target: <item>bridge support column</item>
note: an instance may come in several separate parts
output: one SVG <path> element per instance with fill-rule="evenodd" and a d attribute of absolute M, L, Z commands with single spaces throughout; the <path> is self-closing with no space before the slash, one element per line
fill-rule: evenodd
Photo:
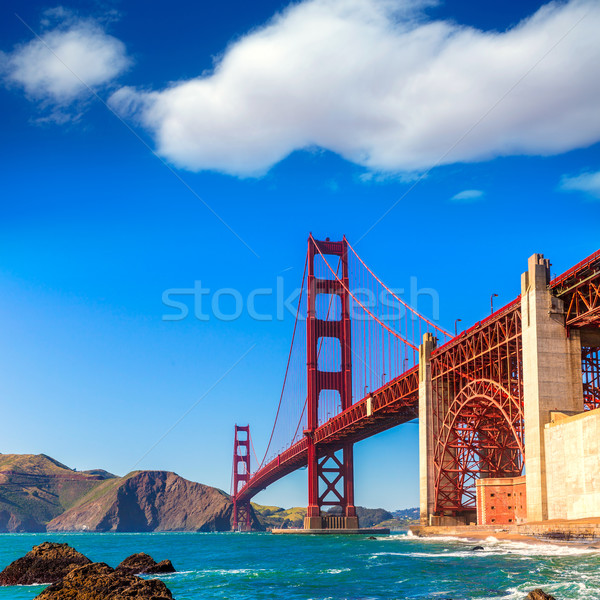
<path fill-rule="evenodd" d="M 550 411 L 577 413 L 583 411 L 583 398 L 580 333 L 576 330 L 567 331 L 565 327 L 565 311 L 563 301 L 552 296 L 548 288 L 550 280 L 550 263 L 540 254 L 534 254 L 529 259 L 527 272 L 523 273 L 521 281 L 522 352 L 523 356 L 523 387 L 527 521 L 534 521 L 548 519 L 544 435 L 544 427 L 550 420 Z"/>
<path fill-rule="evenodd" d="M 353 445 L 349 443 L 340 448 L 318 447 L 313 434 L 319 426 L 319 402 L 322 394 L 339 393 L 341 411 L 352 406 L 352 360 L 347 244 L 345 237 L 342 242 L 318 241 L 311 236 L 308 244 L 307 290 L 307 427 L 305 431 L 308 447 L 308 488 L 309 501 L 304 525 L 304 529 L 358 529 L 358 521 L 354 504 L 353 465 Z M 319 366 L 319 357 L 324 341 L 329 338 L 338 341 L 341 355 L 341 364 L 339 370 L 324 370 L 328 365 Z M 342 280 L 324 278 L 315 273 L 315 259 L 319 257 L 324 261 L 324 255 L 339 257 Z M 339 297 L 340 309 L 339 319 L 328 311 L 317 315 L 316 300 L 320 294 Z M 320 513 L 323 507 L 336 508 L 339 512 L 330 515 Z"/>
<path fill-rule="evenodd" d="M 308 442 L 307 462 L 308 478 L 308 500 L 307 515 L 304 521 L 304 529 L 322 529 L 322 518 L 320 513 L 319 498 L 319 493 L 318 489 L 319 485 L 318 464 L 317 460 L 316 449 L 311 432 L 307 434 Z"/>
<path fill-rule="evenodd" d="M 235 425 L 233 472 L 233 488 L 232 492 L 233 500 L 232 530 L 236 531 L 250 531 L 252 522 L 251 513 L 251 506 L 249 500 L 239 500 L 238 495 L 240 491 L 248 482 L 250 478 L 250 437 L 249 426 L 241 426 Z"/>
<path fill-rule="evenodd" d="M 433 453 L 433 393 L 431 371 L 431 354 L 436 346 L 436 339 L 430 332 L 423 335 L 423 342 L 419 348 L 419 453 L 420 485 L 420 519 L 422 525 L 428 525 L 430 516 L 435 512 L 435 495 Z"/>

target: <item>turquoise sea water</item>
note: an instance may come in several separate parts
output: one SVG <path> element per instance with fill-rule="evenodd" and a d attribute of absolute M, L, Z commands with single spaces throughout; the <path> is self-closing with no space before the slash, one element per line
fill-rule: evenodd
<path fill-rule="evenodd" d="M 0 567 L 25 554 L 34 545 L 46 540 L 67 542 L 95 561 L 102 561 L 114 566 L 133 552 L 147 552 L 157 560 L 171 559 L 179 573 L 162 577 L 177 600 L 214 599 L 300 599 L 304 600 L 381 599 L 522 599 L 533 587 L 542 587 L 560 600 L 568 598 L 600 600 L 600 551 L 552 545 L 533 546 L 514 542 L 499 542 L 491 538 L 482 543 L 483 551 L 472 552 L 473 543 L 452 539 L 420 539 L 401 533 L 369 540 L 362 536 L 292 536 L 288 535 L 219 533 L 207 534 L 191 533 L 105 534 L 0 534 Z M 0 587 L 0 599 L 33 599 L 45 586 Z"/>

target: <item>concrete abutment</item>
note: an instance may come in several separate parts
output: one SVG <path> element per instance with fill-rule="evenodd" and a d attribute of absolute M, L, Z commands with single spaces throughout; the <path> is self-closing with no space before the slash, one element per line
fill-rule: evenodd
<path fill-rule="evenodd" d="M 419 348 L 419 454 L 420 494 L 420 520 L 422 525 L 428 525 L 430 518 L 435 509 L 435 492 L 433 458 L 434 447 L 433 430 L 433 394 L 431 370 L 431 354 L 436 348 L 436 339 L 430 332 L 423 335 L 423 342 Z"/>
<path fill-rule="evenodd" d="M 528 269 L 521 277 L 521 303 L 524 425 L 525 439 L 525 463 L 528 521 L 540 521 L 548 519 L 548 503 L 544 426 L 551 421 L 551 412 L 555 411 L 568 414 L 575 414 L 584 411 L 581 362 L 581 344 L 579 330 L 571 330 L 568 336 L 565 326 L 565 310 L 563 302 L 552 295 L 548 287 L 550 280 L 550 262 L 540 254 L 534 254 L 529 258 Z"/>

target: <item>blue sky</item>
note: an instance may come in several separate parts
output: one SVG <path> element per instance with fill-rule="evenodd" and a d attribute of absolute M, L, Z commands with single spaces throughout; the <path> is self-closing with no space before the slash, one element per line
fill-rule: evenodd
<path fill-rule="evenodd" d="M 294 319 L 255 321 L 244 312 L 237 320 L 163 319 L 174 311 L 161 302 L 164 290 L 193 287 L 196 280 L 209 289 L 234 288 L 245 298 L 256 288 L 275 288 L 278 276 L 290 293 L 301 279 L 308 233 L 338 240 L 344 233 L 375 272 L 390 286 L 409 288 L 410 278 L 440 294 L 440 325 L 451 330 L 458 317 L 466 327 L 489 314 L 490 293 L 498 293 L 497 307 L 516 297 L 529 254 L 544 252 L 557 274 L 599 248 L 600 213 L 599 7 L 596 2 L 409 2 L 381 0 L 311 0 L 291 6 L 277 2 L 168 3 L 84 1 L 72 4 L 5 1 L 1 9 L 2 209 L 0 219 L 0 391 L 3 409 L 2 453 L 44 452 L 78 469 L 105 468 L 121 475 L 134 468 L 173 470 L 191 479 L 229 490 L 234 423 L 250 424 L 259 455 L 272 426 Z M 409 424 L 360 443 L 356 449 L 356 503 L 393 509 L 418 505 L 417 425 Z M 287 506 L 306 504 L 306 473 L 300 470 L 259 495 L 256 501 Z M 274 312 L 273 296 L 256 301 L 262 313 Z"/>

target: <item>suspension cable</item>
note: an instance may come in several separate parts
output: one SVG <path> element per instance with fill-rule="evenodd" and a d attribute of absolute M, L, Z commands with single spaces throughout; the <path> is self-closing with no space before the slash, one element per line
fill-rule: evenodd
<path fill-rule="evenodd" d="M 303 416 L 306 409 L 308 398 L 308 396 L 307 396 L 301 413 L 300 416 L 296 429 L 292 438 L 292 443 L 294 439 L 295 439 L 302 421 Z"/>
<path fill-rule="evenodd" d="M 406 308 L 412 312 L 412 313 L 426 322 L 446 337 L 453 338 L 454 336 L 439 326 L 438 326 L 419 313 L 411 306 L 400 298 L 379 279 L 375 273 L 371 270 L 357 253 L 348 241 L 346 240 L 347 245 L 356 257 L 372 276 L 376 279 L 378 283 L 384 287 L 386 291 L 390 294 Z"/>
<path fill-rule="evenodd" d="M 311 238 L 315 245 L 319 254 L 329 269 L 336 279 L 355 302 L 376 321 L 390 333 L 411 347 L 414 351 L 418 351 L 418 347 L 409 341 L 385 324 L 377 317 L 361 302 L 354 295 L 333 270 L 324 256 L 311 234 Z"/>
<path fill-rule="evenodd" d="M 293 436 L 291 441 L 293 442 L 297 435 L 306 409 L 308 397 L 307 397 L 304 404 Z M 333 302 L 333 295 L 329 300 L 329 302 L 326 319 L 328 319 L 330 315 Z M 319 358 L 323 344 L 323 339 L 321 339 L 317 353 L 317 360 Z M 338 273 L 341 265 L 341 261 L 339 261 L 336 271 L 334 274 L 338 278 Z M 262 467 L 265 461 L 269 447 L 268 447 L 263 460 L 257 470 Z M 297 321 L 301 297 L 299 301 L 296 319 Z M 305 264 L 305 272 L 308 259 L 308 255 Z M 283 395 L 283 389 L 280 399 L 280 405 Z M 275 425 L 274 425 L 271 437 L 273 436 Z M 288 367 L 289 365 L 290 355 L 288 358 Z M 303 277 L 303 286 L 304 284 L 304 275 Z M 268 443 L 271 444 L 271 438 Z M 295 332 L 296 325 L 295 324 L 294 331 Z M 284 381 L 284 388 L 285 386 L 285 379 Z M 287 374 L 287 368 L 286 370 L 286 376 Z"/>
<path fill-rule="evenodd" d="M 304 270 L 302 280 L 300 296 L 298 300 L 298 304 L 292 336 L 292 338 L 286 366 L 285 374 L 275 419 L 267 447 L 262 460 L 259 465 L 257 459 L 257 470 L 259 470 L 263 465 L 267 457 L 268 452 L 273 439 L 274 434 L 281 408 L 287 379 L 288 375 L 297 327 L 299 311 L 304 289 L 306 272 L 308 261 L 308 257 L 307 255 L 305 262 Z"/>
<path fill-rule="evenodd" d="M 250 445 L 252 449 L 252 450 L 257 466 L 259 463 L 255 449 L 253 444 L 252 437 L 249 430 L 248 436 L 250 441 Z M 249 469 L 249 471 L 250 473 L 251 469 Z"/>

